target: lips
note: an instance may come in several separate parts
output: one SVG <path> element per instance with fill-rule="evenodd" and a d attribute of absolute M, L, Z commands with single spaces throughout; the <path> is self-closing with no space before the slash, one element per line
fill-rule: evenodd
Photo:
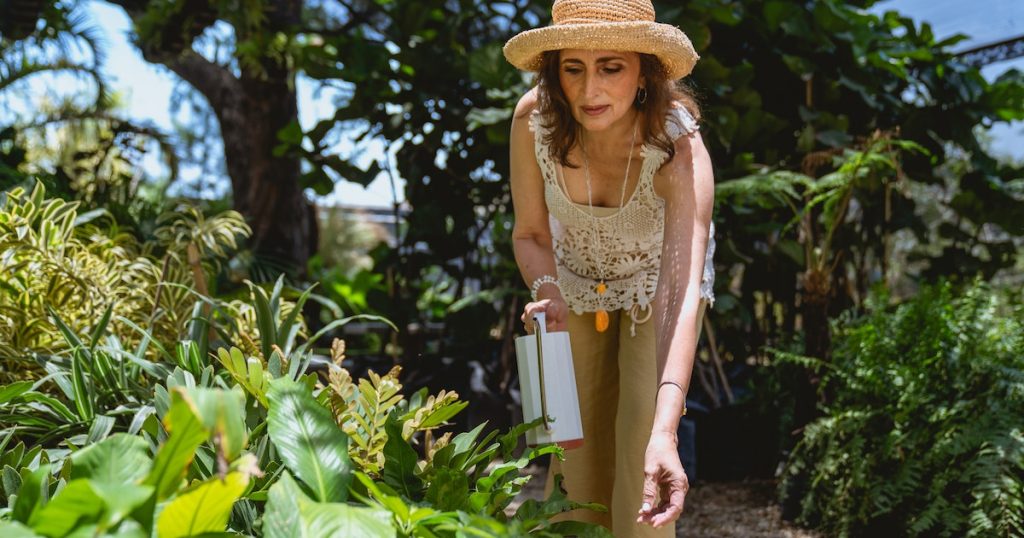
<path fill-rule="evenodd" d="M 596 116 L 601 114 L 610 108 L 607 104 L 603 106 L 585 106 L 581 107 L 584 113 L 591 116 Z"/>

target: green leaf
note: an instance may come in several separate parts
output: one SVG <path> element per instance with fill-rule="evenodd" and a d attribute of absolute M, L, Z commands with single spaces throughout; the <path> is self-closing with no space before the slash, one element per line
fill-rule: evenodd
<path fill-rule="evenodd" d="M 268 397 L 270 404 L 267 422 L 269 434 L 285 465 L 305 483 L 320 501 L 346 501 L 351 477 L 351 464 L 348 453 L 348 438 L 337 425 L 330 412 L 314 400 L 307 388 L 287 378 L 280 378 L 272 381 Z"/>
<path fill-rule="evenodd" d="M 163 510 L 158 518 L 157 529 L 159 538 L 177 538 L 197 535 L 208 532 L 220 532 L 225 530 L 234 502 L 242 495 L 249 483 L 248 475 L 238 472 L 231 472 L 222 480 L 216 476 L 175 497 Z"/>
<path fill-rule="evenodd" d="M 275 317 L 268 298 L 265 291 L 255 284 L 249 283 L 252 294 L 257 320 L 257 326 L 260 337 L 261 350 L 265 359 L 270 357 L 272 350 L 272 346 L 278 343 L 277 339 Z"/>
<path fill-rule="evenodd" d="M 92 384 L 86 384 L 84 368 L 85 354 L 84 350 L 79 349 L 73 353 L 72 362 L 72 386 L 74 398 L 74 403 L 81 419 L 89 423 L 94 417 L 93 395 L 91 390 Z"/>
<path fill-rule="evenodd" d="M 281 323 L 276 333 L 284 339 L 280 346 L 285 356 L 290 356 L 295 338 L 300 327 L 298 317 L 301 313 L 304 305 L 311 294 L 315 286 L 310 286 L 301 295 L 288 315 Z"/>
<path fill-rule="evenodd" d="M 114 304 L 112 303 L 108 305 L 108 306 L 100 320 L 93 330 L 90 340 L 90 349 L 94 349 L 105 331 L 110 321 L 113 311 Z"/>
<path fill-rule="evenodd" d="M 471 131 L 483 126 L 493 125 L 507 120 L 511 117 L 513 110 L 509 108 L 472 108 L 465 118 L 468 124 L 467 129 Z"/>
<path fill-rule="evenodd" d="M 46 503 L 49 487 L 50 465 L 42 465 L 34 471 L 24 467 L 21 471 L 21 486 L 11 511 L 11 519 L 23 523 L 28 524 L 33 514 Z"/>
<path fill-rule="evenodd" d="M 149 472 L 152 466 L 152 460 L 148 457 L 149 445 L 142 437 L 119 433 L 72 454 L 70 458 L 72 464 L 70 478 L 74 479 L 85 478 L 109 484 L 124 484 L 135 483 L 143 479 Z"/>
<path fill-rule="evenodd" d="M 431 477 L 429 486 L 425 494 L 425 499 L 437 508 L 445 511 L 461 509 L 469 497 L 469 479 L 464 471 L 442 467 L 435 470 Z"/>
<path fill-rule="evenodd" d="M 277 136 L 278 140 L 292 146 L 297 146 L 301 144 L 304 135 L 298 121 L 293 120 L 286 126 L 278 131 Z"/>
<path fill-rule="evenodd" d="M 261 362 L 256 358 L 246 358 L 240 349 L 233 347 L 229 350 L 220 347 L 217 352 L 219 360 L 235 381 L 260 402 L 264 408 L 269 407 L 266 395 L 271 377 L 263 371 Z M 274 360 L 275 352 L 271 354 L 270 361 Z M 280 364 L 279 357 L 276 363 Z"/>
<path fill-rule="evenodd" d="M 310 501 L 292 478 L 290 472 L 284 471 L 268 492 L 268 499 L 263 520 L 263 532 L 265 538 L 290 538 L 298 536 L 303 536 L 299 504 L 303 500 Z"/>
<path fill-rule="evenodd" d="M 425 429 L 434 428 L 442 425 L 449 419 L 453 417 L 467 407 L 469 402 L 466 401 L 454 402 L 452 404 L 441 407 L 435 410 L 420 422 L 419 429 Z"/>
<path fill-rule="evenodd" d="M 263 529 L 265 538 L 279 538 L 332 536 L 373 537 L 396 537 L 395 529 L 390 525 L 391 518 L 389 513 L 380 510 L 337 503 L 319 503 L 309 499 L 302 491 L 286 471 L 270 489 Z"/>
<path fill-rule="evenodd" d="M 48 536 L 65 536 L 77 527 L 85 523 L 95 523 L 99 521 L 105 507 L 103 502 L 86 479 L 80 479 L 69 482 L 48 504 L 33 512 L 29 525 L 38 533 Z"/>
<path fill-rule="evenodd" d="M 171 406 L 163 422 L 169 434 L 168 439 L 158 451 L 151 470 L 144 483 L 154 486 L 157 500 L 162 500 L 177 490 L 197 448 L 207 439 L 208 433 L 186 398 L 184 389 L 176 388 L 171 391 Z"/>
<path fill-rule="evenodd" d="M 22 381 L 13 383 L 0 387 L 0 406 L 1 406 L 11 401 L 32 389 L 33 381 Z"/>
<path fill-rule="evenodd" d="M 152 497 L 154 490 L 153 486 L 143 485 L 104 483 L 94 480 L 88 480 L 93 492 L 103 501 L 105 508 L 101 521 L 101 525 L 106 528 L 111 528 L 119 523 L 136 509 L 146 504 Z"/>
<path fill-rule="evenodd" d="M 8 465 L 4 465 L 2 472 L 2 491 L 8 498 L 12 495 L 17 495 L 22 483 L 21 477 L 16 469 Z"/>
<path fill-rule="evenodd" d="M 220 450 L 221 455 L 228 461 L 234 460 L 241 452 L 248 440 L 248 433 L 245 423 L 245 394 L 239 386 L 233 390 L 198 388 L 188 389 L 187 394 L 195 412 L 210 435 L 216 439 L 216 445 Z"/>
<path fill-rule="evenodd" d="M 106 438 L 112 430 L 115 424 L 114 418 L 106 415 L 96 415 L 90 427 L 85 445 L 92 445 Z"/>
<path fill-rule="evenodd" d="M 469 76 L 472 80 L 479 83 L 486 88 L 499 88 L 506 87 L 508 81 L 515 76 L 515 70 L 503 59 L 502 47 L 500 43 L 489 43 L 483 46 L 477 47 L 470 52 L 468 60 Z"/>
<path fill-rule="evenodd" d="M 385 461 L 383 469 L 383 478 L 385 482 L 408 498 L 414 498 L 414 494 L 418 494 L 422 486 L 422 482 L 415 474 L 416 465 L 418 461 L 418 456 L 416 452 L 402 436 L 402 427 L 390 418 L 384 427 L 388 437 L 383 450 Z"/>
<path fill-rule="evenodd" d="M 35 533 L 29 528 L 16 521 L 0 521 L 0 536 L 7 538 L 40 538 L 40 535 Z"/>

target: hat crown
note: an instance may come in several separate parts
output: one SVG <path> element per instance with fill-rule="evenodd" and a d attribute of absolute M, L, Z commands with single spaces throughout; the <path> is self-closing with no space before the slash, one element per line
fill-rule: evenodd
<path fill-rule="evenodd" d="M 655 12 L 651 0 L 556 0 L 552 7 L 552 21 L 555 25 L 564 24 L 579 24 L 620 22 L 655 21 Z"/>

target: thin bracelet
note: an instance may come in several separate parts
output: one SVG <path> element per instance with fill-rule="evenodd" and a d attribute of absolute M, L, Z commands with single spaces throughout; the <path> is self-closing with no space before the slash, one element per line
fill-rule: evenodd
<path fill-rule="evenodd" d="M 686 393 L 681 386 L 681 385 L 673 381 L 664 381 L 659 384 L 655 397 L 656 401 L 661 388 L 665 385 L 673 385 L 677 387 L 681 392 L 684 398 L 681 412 L 681 416 L 685 416 L 687 414 L 686 399 Z"/>
<path fill-rule="evenodd" d="M 531 297 L 533 301 L 537 301 L 538 292 L 541 286 L 545 284 L 552 284 L 561 291 L 557 278 L 550 275 L 545 274 L 534 280 L 531 286 Z"/>

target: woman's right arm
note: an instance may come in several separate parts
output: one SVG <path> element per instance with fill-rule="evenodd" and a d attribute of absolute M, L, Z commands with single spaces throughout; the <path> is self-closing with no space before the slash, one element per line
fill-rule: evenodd
<path fill-rule="evenodd" d="M 521 97 L 514 113 L 510 138 L 510 181 L 515 221 L 512 238 L 515 258 L 521 274 L 527 287 L 531 286 L 534 281 L 544 275 L 557 276 L 547 209 L 544 197 L 543 177 L 534 152 L 534 136 L 529 127 L 530 115 L 537 105 L 536 88 Z M 567 330 L 568 308 L 557 286 L 543 283 L 538 290 L 537 301 L 526 304 L 522 318 L 529 331 L 532 325 L 526 321 L 536 312 L 546 312 L 547 330 Z"/>

